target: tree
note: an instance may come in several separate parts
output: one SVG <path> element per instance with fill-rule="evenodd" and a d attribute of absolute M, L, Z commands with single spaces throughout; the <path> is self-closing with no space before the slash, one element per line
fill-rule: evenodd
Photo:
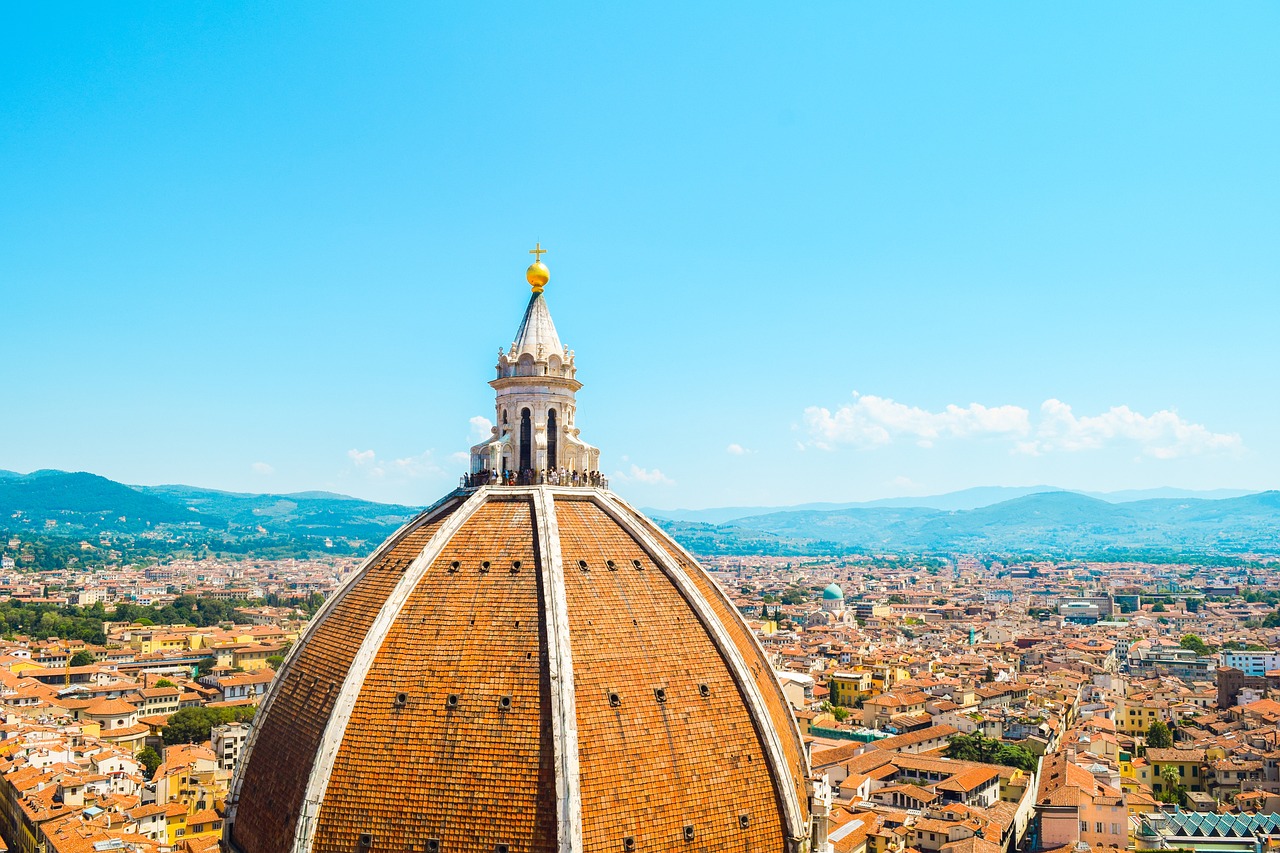
<path fill-rule="evenodd" d="M 256 709 L 251 706 L 217 708 L 199 707 L 183 708 L 172 715 L 161 732 L 165 745 L 184 743 L 200 743 L 209 740 L 211 729 L 215 726 L 231 722 L 242 722 L 251 720 Z"/>
<path fill-rule="evenodd" d="M 90 652 L 82 650 L 75 653 L 70 660 L 70 666 L 75 667 L 88 666 L 96 663 L 96 657 Z"/>
<path fill-rule="evenodd" d="M 1148 748 L 1166 749 L 1172 747 L 1173 743 L 1172 733 L 1167 724 L 1160 720 L 1155 720 L 1149 727 L 1146 734 L 1146 744 Z"/>
<path fill-rule="evenodd" d="M 266 662 L 270 665 L 273 670 L 279 670 L 280 665 L 284 662 L 284 655 L 271 655 L 266 658 Z"/>
<path fill-rule="evenodd" d="M 1173 804 L 1181 804 L 1183 797 L 1187 790 L 1185 786 L 1181 784 L 1181 779 L 1175 766 L 1171 765 L 1164 765 L 1161 770 L 1161 777 L 1164 789 L 1157 797 L 1163 802 Z"/>
<path fill-rule="evenodd" d="M 156 770 L 162 762 L 161 757 L 152 746 L 146 746 L 137 755 L 138 760 L 142 762 L 146 770 L 146 778 L 151 779 L 154 775 Z"/>
<path fill-rule="evenodd" d="M 1024 747 L 1006 743 L 996 739 L 984 737 L 979 731 L 971 735 L 959 734 L 951 736 L 946 752 L 947 757 L 961 760 L 991 763 L 1018 768 L 1028 772 L 1034 771 L 1037 762 L 1035 756 Z"/>
<path fill-rule="evenodd" d="M 849 717 L 849 710 L 841 706 L 832 704 L 830 701 L 824 701 L 820 707 L 825 711 L 832 714 L 838 723 L 843 722 Z"/>
<path fill-rule="evenodd" d="M 781 603 L 791 606 L 798 605 L 804 603 L 807 597 L 806 593 L 803 589 L 793 588 L 784 592 L 781 598 Z"/>
<path fill-rule="evenodd" d="M 1166 612 L 1166 608 L 1164 604 L 1158 601 L 1152 608 L 1152 612 L 1158 613 L 1162 613 Z"/>
<path fill-rule="evenodd" d="M 1214 649 L 1203 641 L 1198 635 L 1189 633 L 1181 637 L 1180 646 L 1182 648 L 1194 651 L 1198 656 L 1207 656 L 1213 653 Z"/>
<path fill-rule="evenodd" d="M 161 678 L 156 682 L 154 686 L 158 688 L 169 687 L 176 687 L 177 685 L 172 681 L 166 678 Z"/>

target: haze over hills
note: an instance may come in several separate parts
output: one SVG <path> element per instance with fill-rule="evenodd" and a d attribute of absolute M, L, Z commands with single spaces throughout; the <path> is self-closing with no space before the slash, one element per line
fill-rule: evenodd
<path fill-rule="evenodd" d="M 1239 497 L 1251 494 L 1249 490 L 1221 489 L 1200 491 L 1174 488 L 1162 488 L 1109 492 L 1093 492 L 1069 490 L 1054 486 L 1040 485 L 1023 487 L 975 487 L 939 495 L 889 498 L 863 502 L 835 503 L 814 503 L 786 506 L 729 507 L 700 509 L 670 509 L 642 508 L 650 516 L 669 520 L 720 524 L 738 519 L 781 512 L 804 511 L 824 511 L 876 507 L 918 507 L 951 511 L 976 509 L 1024 496 L 1049 492 L 1074 492 L 1111 503 L 1119 503 L 1153 499 L 1219 499 Z"/>
<path fill-rule="evenodd" d="M 1078 555 L 1122 554 L 1142 551 L 1215 553 L 1280 552 L 1280 492 L 1273 491 L 1221 499 L 1159 499 L 1114 503 L 1064 490 L 1032 494 L 974 509 L 950 511 L 921 507 L 858 507 L 827 511 L 787 511 L 737 519 L 720 525 L 659 520 L 663 526 L 694 552 L 793 555 L 868 551 L 944 553 L 1006 552 Z"/>
<path fill-rule="evenodd" d="M 1174 490 L 1118 493 L 1100 497 L 1048 487 L 985 487 L 920 499 L 898 498 L 858 504 L 817 504 L 775 509 L 732 508 L 674 512 L 647 510 L 686 546 L 697 553 L 802 555 L 862 552 L 1014 552 L 1079 555 L 1143 551 L 1239 553 L 1253 551 L 1280 552 L 1280 491 L 1246 494 L 1199 493 Z M 129 486 L 92 474 L 42 470 L 25 475 L 0 470 L 0 530 L 68 539 L 106 533 L 127 534 L 173 543 L 174 549 L 201 547 L 245 553 L 364 553 L 418 512 L 417 507 L 376 503 L 327 492 L 308 492 L 282 495 L 233 493 L 181 485 Z"/>

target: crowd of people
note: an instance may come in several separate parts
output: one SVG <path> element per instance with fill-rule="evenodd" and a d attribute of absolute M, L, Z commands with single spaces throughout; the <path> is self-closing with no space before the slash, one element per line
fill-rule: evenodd
<path fill-rule="evenodd" d="M 462 476 L 460 484 L 464 489 L 488 485 L 521 486 L 536 485 L 551 485 L 608 488 L 608 481 L 599 471 L 581 472 L 564 468 L 543 469 L 505 470 L 501 471 L 486 469 Z"/>

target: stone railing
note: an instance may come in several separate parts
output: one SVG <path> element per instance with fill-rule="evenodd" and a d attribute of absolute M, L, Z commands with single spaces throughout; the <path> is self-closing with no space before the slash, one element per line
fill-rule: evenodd
<path fill-rule="evenodd" d="M 581 472 L 562 470 L 523 471 L 519 472 L 511 471 L 504 472 L 486 471 L 463 475 L 460 479 L 460 488 L 478 488 L 482 486 L 496 486 L 515 487 L 541 485 L 608 489 L 608 479 L 598 472 Z"/>

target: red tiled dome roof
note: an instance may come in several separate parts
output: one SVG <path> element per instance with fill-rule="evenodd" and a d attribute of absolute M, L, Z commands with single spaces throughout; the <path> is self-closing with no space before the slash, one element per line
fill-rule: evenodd
<path fill-rule="evenodd" d="M 319 614 L 285 662 L 259 714 L 228 804 L 226 844 L 237 853 L 408 851 L 583 851 L 636 849 L 792 851 L 808 843 L 807 766 L 798 732 L 771 668 L 751 633 L 729 601 L 691 557 L 647 519 L 605 489 L 488 487 L 455 492 L 390 538 Z"/>

